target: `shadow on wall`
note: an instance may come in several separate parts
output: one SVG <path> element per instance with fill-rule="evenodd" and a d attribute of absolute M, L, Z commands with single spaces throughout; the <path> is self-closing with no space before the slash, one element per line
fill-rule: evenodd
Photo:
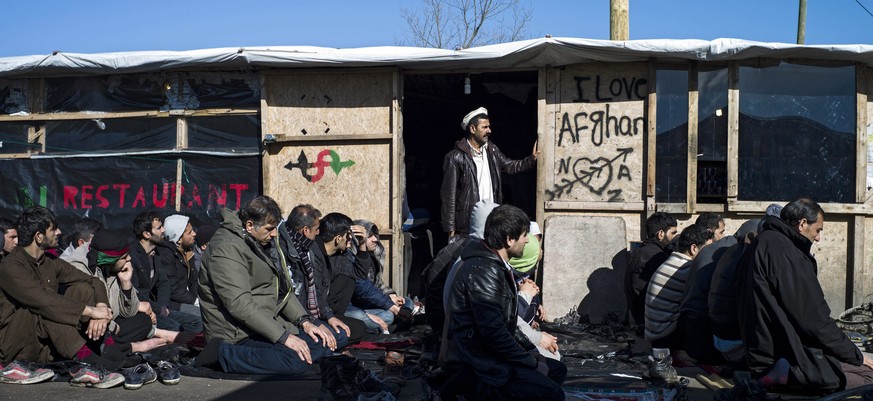
<path fill-rule="evenodd" d="M 621 250 L 611 258 L 611 267 L 601 267 L 596 269 L 589 276 L 587 281 L 588 293 L 581 301 L 577 308 L 581 323 L 587 323 L 600 324 L 606 322 L 620 323 L 627 321 L 627 304 L 624 294 L 624 276 L 628 254 L 628 250 Z"/>

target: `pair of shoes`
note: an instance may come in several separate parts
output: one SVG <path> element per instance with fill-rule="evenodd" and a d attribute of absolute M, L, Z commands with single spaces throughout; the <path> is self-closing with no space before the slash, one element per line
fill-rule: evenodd
<path fill-rule="evenodd" d="M 175 385 L 179 383 L 181 379 L 181 375 L 177 366 L 171 362 L 162 360 L 157 362 L 155 368 L 157 372 L 158 377 L 161 383 L 165 385 Z"/>
<path fill-rule="evenodd" d="M 0 363 L 0 383 L 19 384 L 34 384 L 52 379 L 55 375 L 53 371 L 49 369 L 45 369 L 37 368 L 32 364 L 28 362 L 18 361 L 13 361 L 4 366 Z"/>
<path fill-rule="evenodd" d="M 83 365 L 73 369 L 70 373 L 72 377 L 70 381 L 70 385 L 105 389 L 114 387 L 125 382 L 125 378 L 122 374 L 115 372 L 107 372 L 102 366 L 96 365 Z"/>
<path fill-rule="evenodd" d="M 419 302 L 415 302 L 412 311 L 412 315 L 415 316 L 423 314 L 425 314 L 425 306 L 423 303 Z"/>
<path fill-rule="evenodd" d="M 148 363 L 143 363 L 134 367 L 123 370 L 122 374 L 124 377 L 124 388 L 130 390 L 135 390 L 140 388 L 145 384 L 151 383 L 157 380 L 157 374 Z"/>
<path fill-rule="evenodd" d="M 679 382 L 679 376 L 672 364 L 672 358 L 670 355 L 660 359 L 656 359 L 650 356 L 650 359 L 652 363 L 650 371 L 650 376 L 653 378 L 660 378 L 670 385 Z"/>

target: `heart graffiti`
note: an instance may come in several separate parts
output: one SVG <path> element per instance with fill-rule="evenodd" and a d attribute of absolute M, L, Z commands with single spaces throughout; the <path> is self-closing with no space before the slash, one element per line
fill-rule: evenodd
<path fill-rule="evenodd" d="M 577 183 L 586 188 L 596 195 L 602 195 L 613 179 L 613 164 L 620 159 L 624 163 L 628 155 L 633 152 L 633 148 L 620 148 L 616 149 L 618 154 L 611 159 L 600 157 L 593 159 L 587 157 L 583 157 L 576 160 L 573 165 L 573 169 L 574 179 L 561 178 L 561 184 L 555 186 L 554 190 L 548 190 L 545 192 L 550 201 L 569 193 Z"/>

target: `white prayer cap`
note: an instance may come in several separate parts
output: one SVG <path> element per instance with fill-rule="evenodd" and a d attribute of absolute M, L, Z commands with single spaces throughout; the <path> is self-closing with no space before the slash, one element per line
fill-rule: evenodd
<path fill-rule="evenodd" d="M 535 220 L 530 222 L 529 230 L 529 234 L 534 235 L 538 235 L 542 234 L 542 233 L 538 224 Z"/>
<path fill-rule="evenodd" d="M 472 111 L 463 117 L 462 124 L 461 123 L 462 130 L 466 131 L 469 124 L 472 119 L 477 116 L 483 114 L 488 115 L 488 110 L 483 107 L 479 107 L 478 109 Z"/>

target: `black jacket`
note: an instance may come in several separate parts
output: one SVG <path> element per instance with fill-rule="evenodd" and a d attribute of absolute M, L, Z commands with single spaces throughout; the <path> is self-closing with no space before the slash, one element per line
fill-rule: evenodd
<path fill-rule="evenodd" d="M 668 259 L 671 253 L 668 247 L 669 243 L 664 243 L 655 239 L 647 239 L 642 244 L 635 252 L 630 255 L 624 277 L 625 294 L 631 314 L 634 318 L 635 324 L 642 325 L 644 322 L 644 315 L 646 291 L 649 281 L 656 270 L 662 264 Z"/>
<path fill-rule="evenodd" d="M 472 158 L 472 150 L 466 137 L 456 142 L 456 148 L 445 155 L 443 166 L 443 178 L 440 194 L 442 203 L 441 212 L 442 229 L 446 232 L 454 231 L 458 234 L 468 234 L 470 217 L 473 206 L 479 199 L 479 193 L 475 163 Z M 512 160 L 507 157 L 489 140 L 486 145 L 487 149 L 488 161 L 495 203 L 502 204 L 502 188 L 501 173 L 515 174 L 532 168 L 535 164 L 535 160 L 532 155 L 520 160 Z"/>
<path fill-rule="evenodd" d="M 194 304 L 197 299 L 198 283 L 198 275 L 193 266 L 193 259 L 189 261 L 184 260 L 184 255 L 179 252 L 175 244 L 165 241 L 160 247 L 162 252 L 167 252 L 173 255 L 172 262 L 166 265 L 166 275 L 171 284 L 170 309 L 179 310 L 181 304 Z"/>
<path fill-rule="evenodd" d="M 736 294 L 737 290 L 736 281 L 737 269 L 747 245 L 741 241 L 726 250 L 718 261 L 711 279 L 710 288 L 708 299 L 709 317 L 713 335 L 725 340 L 741 340 Z"/>
<path fill-rule="evenodd" d="M 845 385 L 845 379 L 840 366 L 840 362 L 861 366 L 863 360 L 861 352 L 837 326 L 830 316 L 830 311 L 817 278 L 817 263 L 810 253 L 811 241 L 780 219 L 768 216 L 765 220 L 763 231 L 744 254 L 737 272 L 737 297 L 742 339 L 747 347 L 747 361 L 753 374 L 761 375 L 767 372 L 779 358 L 785 358 L 790 366 L 789 383 L 820 390 L 835 390 Z"/>
<path fill-rule="evenodd" d="M 517 331 L 517 290 L 513 276 L 502 259 L 480 240 L 472 239 L 462 253 L 462 259 L 450 287 L 447 303 L 448 327 L 443 343 L 448 344 L 445 362 L 447 366 L 467 365 L 471 367 L 481 381 L 494 386 L 502 386 L 508 381 L 512 364 L 535 369 L 538 363 L 529 350 L 536 349 L 525 336 Z"/>
<path fill-rule="evenodd" d="M 166 275 L 166 269 L 161 268 L 160 266 L 173 263 L 173 256 L 170 249 L 165 247 L 156 247 L 154 258 L 154 269 L 150 258 L 138 240 L 132 243 L 130 247 L 131 264 L 133 268 L 132 284 L 143 299 L 147 299 L 152 303 L 152 307 L 156 313 L 160 313 L 160 309 L 155 306 L 170 307 L 171 289 L 171 285 Z"/>
<path fill-rule="evenodd" d="M 692 272 L 680 310 L 680 313 L 691 318 L 708 320 L 709 316 L 709 307 L 708 302 L 712 279 L 718 262 L 729 248 L 737 243 L 737 239 L 733 236 L 725 236 L 720 240 L 708 245 L 704 246 L 699 252 L 692 262 Z"/>

